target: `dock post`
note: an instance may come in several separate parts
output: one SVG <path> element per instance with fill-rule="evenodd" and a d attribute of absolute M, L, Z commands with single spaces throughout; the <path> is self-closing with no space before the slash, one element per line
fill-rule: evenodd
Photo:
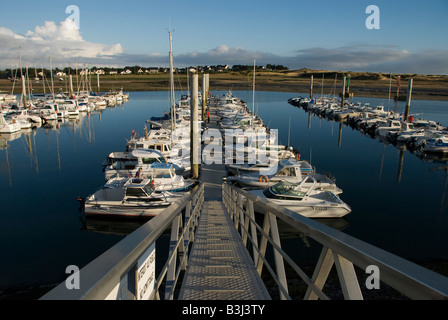
<path fill-rule="evenodd" d="M 72 75 L 69 75 L 70 87 L 70 97 L 72 98 L 74 97 L 73 82 Z"/>
<path fill-rule="evenodd" d="M 26 81 L 24 76 L 22 76 L 22 101 L 24 108 L 27 108 L 26 90 Z"/>
<path fill-rule="evenodd" d="M 407 122 L 408 120 L 410 107 L 412 91 L 413 81 L 413 79 L 409 79 L 408 88 L 407 98 L 406 102 L 405 111 L 403 118 L 403 121 Z"/>
<path fill-rule="evenodd" d="M 206 117 L 206 74 L 203 74 L 202 77 L 202 121 L 205 121 Z"/>
<path fill-rule="evenodd" d="M 191 91 L 190 107 L 191 109 L 190 126 L 191 130 L 190 139 L 190 147 L 191 177 L 195 179 L 199 178 L 199 157 L 198 150 L 199 152 L 198 137 L 198 73 L 191 74 L 191 84 L 192 82 Z"/>
<path fill-rule="evenodd" d="M 313 75 L 311 75 L 310 82 L 310 99 L 312 99 L 313 91 Z"/>
<path fill-rule="evenodd" d="M 344 106 L 345 94 L 346 81 L 346 77 L 344 75 L 343 80 L 343 88 L 341 100 L 341 108 L 345 107 Z"/>

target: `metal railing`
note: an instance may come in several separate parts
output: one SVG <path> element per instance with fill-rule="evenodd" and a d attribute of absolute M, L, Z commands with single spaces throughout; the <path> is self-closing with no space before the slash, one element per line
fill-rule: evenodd
<path fill-rule="evenodd" d="M 364 298 L 359 280 L 355 271 L 355 266 L 365 270 L 376 270 L 378 278 L 373 280 L 386 284 L 410 299 L 448 299 L 448 278 L 444 276 L 361 241 L 312 219 L 306 218 L 254 195 L 245 190 L 223 183 L 223 201 L 246 247 L 252 251 L 254 264 L 261 277 L 264 266 L 269 272 L 279 289 L 280 299 L 292 299 L 289 293 L 285 261 L 290 267 L 303 281 L 307 288 L 302 299 L 308 300 L 323 299 L 328 300 L 329 296 L 322 291 L 331 271 L 335 265 L 344 299 L 360 300 Z M 311 278 L 282 250 L 277 219 L 280 219 L 296 229 L 300 233 L 316 241 L 322 245 L 322 250 Z M 254 203 L 262 205 L 266 210 L 262 227 L 256 222 L 254 210 Z M 266 250 L 269 242 L 273 252 L 275 265 L 271 266 L 266 258 Z"/>
<path fill-rule="evenodd" d="M 176 285 L 181 271 L 186 269 L 190 245 L 194 240 L 194 234 L 204 201 L 204 185 L 201 183 L 187 195 L 174 203 L 160 214 L 150 220 L 79 271 L 79 288 L 69 288 L 66 282 L 60 284 L 41 298 L 43 300 L 97 300 L 116 299 L 131 300 L 143 298 L 153 300 L 161 300 L 160 294 L 161 286 L 164 285 L 164 300 L 170 300 L 174 299 Z M 170 230 L 170 240 L 167 260 L 160 272 L 150 271 L 150 266 L 154 261 L 155 242 L 166 230 Z"/>

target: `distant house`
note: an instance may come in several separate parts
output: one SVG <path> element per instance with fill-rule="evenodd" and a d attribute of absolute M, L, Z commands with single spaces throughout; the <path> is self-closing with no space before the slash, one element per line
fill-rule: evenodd
<path fill-rule="evenodd" d="M 114 75 L 118 74 L 118 71 L 110 71 L 109 73 L 110 75 Z"/>
<path fill-rule="evenodd" d="M 159 72 L 159 68 L 152 67 L 150 68 L 149 68 L 144 72 L 149 73 L 157 73 Z"/>
<path fill-rule="evenodd" d="M 147 71 L 148 70 L 142 71 L 144 70 L 140 69 L 136 72 L 139 74 L 141 74 Z"/>
<path fill-rule="evenodd" d="M 124 70 L 121 72 L 119 73 L 123 75 L 129 74 L 132 74 L 132 71 L 128 69 L 125 70 Z"/>

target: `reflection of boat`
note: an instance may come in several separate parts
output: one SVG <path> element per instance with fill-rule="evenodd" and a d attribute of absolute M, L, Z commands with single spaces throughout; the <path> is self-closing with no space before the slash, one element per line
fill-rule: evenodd
<path fill-rule="evenodd" d="M 122 236 L 126 236 L 130 234 L 137 229 L 144 223 L 150 219 L 150 217 L 139 220 L 122 219 L 118 218 L 117 219 L 107 218 L 107 219 L 99 217 L 91 216 L 86 216 L 83 222 L 83 229 L 89 231 L 97 233 L 118 235 Z"/>
<path fill-rule="evenodd" d="M 4 133 L 0 134 L 0 141 L 13 141 L 21 137 L 22 133 L 22 131 L 15 131 L 17 132 L 9 133 Z"/>
<path fill-rule="evenodd" d="M 257 173 L 249 173 L 226 177 L 225 180 L 232 183 L 235 182 L 242 187 L 250 187 L 265 188 L 273 185 L 281 181 L 286 181 L 292 183 L 301 183 L 305 178 L 305 185 L 312 185 L 315 181 L 318 183 L 314 187 L 323 190 L 331 191 L 337 194 L 342 193 L 342 190 L 337 187 L 333 179 L 325 175 L 317 173 L 309 173 L 307 176 L 302 174 L 302 162 L 294 159 L 290 159 L 279 162 L 277 171 L 270 175 L 260 175 Z"/>
<path fill-rule="evenodd" d="M 152 184 L 150 179 L 145 179 L 131 178 L 125 184 L 117 186 L 104 186 L 94 193 L 86 198 L 84 204 L 84 211 L 86 215 L 134 217 L 145 217 L 156 216 L 169 206 L 175 201 L 181 198 L 184 193 L 156 192 L 155 188 Z"/>
<path fill-rule="evenodd" d="M 351 208 L 332 192 L 328 191 L 322 191 L 315 189 L 313 184 L 311 187 L 305 187 L 301 184 L 296 184 L 285 182 L 280 182 L 263 190 L 250 190 L 251 193 L 259 197 L 304 216 L 312 218 L 337 218 L 342 217 L 351 212 Z M 261 213 L 265 212 L 265 208 L 254 203 L 254 209 Z"/>

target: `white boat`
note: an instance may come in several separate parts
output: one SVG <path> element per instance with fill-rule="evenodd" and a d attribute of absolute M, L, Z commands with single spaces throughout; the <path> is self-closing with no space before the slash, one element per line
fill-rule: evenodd
<path fill-rule="evenodd" d="M 58 104 L 59 108 L 66 111 L 66 116 L 71 117 L 75 117 L 79 115 L 79 109 L 76 101 L 74 100 L 65 100 L 58 102 Z"/>
<path fill-rule="evenodd" d="M 317 190 L 314 186 L 306 187 L 301 184 L 296 184 L 285 182 L 280 182 L 265 189 L 260 189 L 248 191 L 261 198 L 292 211 L 303 216 L 311 218 L 339 218 L 344 216 L 351 212 L 351 208 L 335 194 L 329 191 L 323 191 Z M 255 203 L 253 208 L 258 212 L 265 213 L 266 208 Z"/>
<path fill-rule="evenodd" d="M 46 105 L 39 109 L 39 110 L 41 118 L 46 121 L 50 121 L 57 120 L 58 118 L 58 114 L 57 112 L 58 108 L 57 104 L 53 103 L 47 103 Z"/>
<path fill-rule="evenodd" d="M 440 135 L 427 140 L 424 146 L 422 147 L 422 151 L 426 153 L 439 154 L 448 154 L 448 136 L 444 135 Z"/>
<path fill-rule="evenodd" d="M 124 217 L 151 217 L 159 214 L 173 203 L 184 195 L 183 193 L 157 192 L 156 191 L 151 179 L 130 178 L 126 183 L 116 185 L 106 184 L 93 194 L 88 196 L 84 202 L 84 211 L 87 216 L 92 215 L 113 217 L 117 216 Z"/>
<path fill-rule="evenodd" d="M 387 124 L 378 126 L 375 131 L 375 134 L 381 137 L 386 138 L 393 132 L 399 132 L 397 131 L 401 130 L 401 121 L 392 119 L 388 119 L 387 122 Z"/>
<path fill-rule="evenodd" d="M 258 162 L 254 164 L 247 163 L 239 164 L 226 164 L 226 168 L 230 175 L 234 175 L 245 174 L 249 173 L 261 175 L 267 175 L 267 176 L 275 174 L 277 171 L 279 166 L 282 162 L 289 159 L 283 159 L 285 160 L 274 161 Z M 299 165 L 300 163 L 301 171 L 302 175 L 307 175 L 316 171 L 307 161 L 303 160 L 298 160 Z"/>
<path fill-rule="evenodd" d="M 132 177 L 136 174 L 138 169 L 142 168 L 144 174 L 149 174 L 153 170 L 150 166 L 154 163 L 172 164 L 176 174 L 181 175 L 185 172 L 186 169 L 181 162 L 174 162 L 171 160 L 166 158 L 160 151 L 153 149 L 136 149 L 136 150 L 121 152 L 112 152 L 107 158 L 104 171 L 106 181 L 116 175 Z"/>
<path fill-rule="evenodd" d="M 197 180 L 188 179 L 184 179 L 184 177 L 175 173 L 175 170 L 172 164 L 163 163 L 155 162 L 150 165 L 150 167 L 144 170 L 140 167 L 135 175 L 135 177 L 151 179 L 156 191 L 184 192 L 190 190 L 197 184 Z M 124 184 L 129 180 L 129 176 L 124 176 L 116 175 L 109 179 L 106 183 L 106 185 L 111 185 Z"/>
<path fill-rule="evenodd" d="M 0 133 L 11 133 L 16 132 L 21 130 L 21 126 L 20 125 L 15 119 L 11 119 L 5 118 L 6 117 L 2 114 L 0 114 Z"/>
<path fill-rule="evenodd" d="M 113 152 L 109 154 L 106 160 L 106 167 L 104 168 L 105 176 L 106 181 L 110 179 L 115 176 L 122 176 L 133 177 L 137 172 L 139 168 L 143 168 L 144 172 L 148 171 L 149 173 L 151 164 L 156 163 L 167 163 L 166 159 L 159 151 L 148 149 L 137 149 L 137 150 L 122 152 Z"/>
<path fill-rule="evenodd" d="M 304 183 L 303 186 L 311 186 L 316 181 L 314 188 L 317 190 L 326 191 L 330 191 L 336 194 L 342 193 L 342 191 L 335 183 L 335 179 L 330 177 L 329 175 L 325 175 L 318 173 L 310 173 L 307 175 L 302 175 L 301 162 L 295 159 L 289 159 L 279 162 L 278 171 L 271 175 L 261 175 L 254 173 L 243 174 L 227 177 L 224 179 L 230 183 L 237 183 L 240 187 L 247 188 L 265 188 L 273 185 L 279 182 L 283 181 L 291 183 Z"/>

